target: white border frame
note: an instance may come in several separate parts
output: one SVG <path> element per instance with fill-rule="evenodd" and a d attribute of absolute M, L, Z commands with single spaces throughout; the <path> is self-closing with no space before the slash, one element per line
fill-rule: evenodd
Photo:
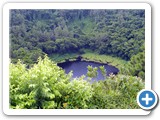
<path fill-rule="evenodd" d="M 147 115 L 151 112 L 149 111 L 145 111 L 141 109 L 9 109 L 9 10 L 12 9 L 145 9 L 145 89 L 151 89 L 151 7 L 149 4 L 145 3 L 6 3 L 3 7 L 3 112 L 7 115 Z"/>

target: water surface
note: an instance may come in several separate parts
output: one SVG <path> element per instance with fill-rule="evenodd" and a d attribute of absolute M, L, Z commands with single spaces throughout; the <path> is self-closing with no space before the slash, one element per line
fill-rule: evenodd
<path fill-rule="evenodd" d="M 116 67 L 106 64 L 92 62 L 86 61 L 81 61 L 77 60 L 77 61 L 68 62 L 60 63 L 57 65 L 63 68 L 67 74 L 72 70 L 73 72 L 73 78 L 83 76 L 81 75 L 85 75 L 86 77 L 87 71 L 87 66 L 90 65 L 93 67 L 98 67 L 98 74 L 96 78 L 94 78 L 92 79 L 98 81 L 100 80 L 104 80 L 104 76 L 102 74 L 99 68 L 100 66 L 104 66 L 107 72 L 106 75 L 109 76 L 109 74 L 114 73 L 112 74 L 117 74 L 119 71 Z"/>

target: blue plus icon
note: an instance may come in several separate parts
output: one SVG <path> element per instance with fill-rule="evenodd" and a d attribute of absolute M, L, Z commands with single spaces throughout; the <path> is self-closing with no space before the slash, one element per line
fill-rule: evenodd
<path fill-rule="evenodd" d="M 149 98 L 149 94 L 147 93 L 146 92 L 146 97 L 141 99 L 143 100 L 141 101 L 145 101 L 146 103 L 144 104 L 149 105 L 149 101 L 152 101 L 153 99 L 154 98 Z"/>
<path fill-rule="evenodd" d="M 137 102 L 140 107 L 145 110 L 149 110 L 153 108 L 153 106 L 154 108 L 157 103 L 157 95 L 154 91 L 150 90 L 142 90 L 138 93 L 137 98 Z"/>

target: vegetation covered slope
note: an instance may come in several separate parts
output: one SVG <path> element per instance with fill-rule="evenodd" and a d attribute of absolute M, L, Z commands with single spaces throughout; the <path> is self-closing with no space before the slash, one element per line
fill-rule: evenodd
<path fill-rule="evenodd" d="M 140 51 L 140 47 L 144 44 L 144 10 L 11 10 L 10 15 L 10 23 L 11 57 L 13 60 L 22 59 L 26 63 L 34 63 L 37 59 L 37 58 L 45 53 L 49 55 L 56 53 L 65 53 L 82 52 L 86 48 L 95 51 L 100 54 L 110 54 L 128 60 L 134 55 Z"/>
<path fill-rule="evenodd" d="M 97 54 L 107 55 L 115 57 L 119 57 L 125 60 L 130 60 L 132 56 L 135 62 L 130 62 L 129 67 L 125 66 L 124 73 L 135 76 L 135 75 L 140 77 L 144 80 L 144 60 L 141 61 L 143 66 L 139 67 L 142 64 L 139 64 L 139 59 L 135 59 L 135 55 L 139 54 L 139 52 L 143 52 L 144 55 L 144 42 L 145 32 L 144 28 L 145 22 L 145 10 L 11 10 L 10 13 L 10 55 L 12 63 L 16 63 L 18 59 L 21 59 L 24 63 L 29 64 L 35 64 L 39 56 L 43 57 L 45 53 L 57 60 L 56 56 L 60 56 L 61 61 L 65 60 L 66 57 L 71 58 L 76 56 L 85 53 L 84 57 L 91 59 L 86 52 L 87 49 Z M 97 61 L 104 61 L 111 62 L 104 58 Z M 112 64 L 119 64 L 118 60 Z M 144 59 L 144 57 L 140 57 L 140 59 Z M 135 70 L 127 70 L 133 68 Z M 129 73 L 127 71 L 133 71 Z"/>

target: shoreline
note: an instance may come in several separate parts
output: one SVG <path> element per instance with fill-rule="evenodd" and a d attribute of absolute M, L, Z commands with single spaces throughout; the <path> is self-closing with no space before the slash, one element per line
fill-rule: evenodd
<path fill-rule="evenodd" d="M 82 61 L 86 61 L 91 62 L 108 65 L 115 67 L 120 70 L 121 69 L 123 65 L 127 63 L 127 61 L 123 60 L 120 59 L 120 58 L 104 55 L 99 55 L 94 53 L 87 53 L 80 55 L 76 55 L 71 57 L 65 58 L 64 56 L 64 59 L 60 61 L 56 61 L 57 64 L 59 64 L 67 62 L 73 62 L 78 60 Z M 88 55 L 89 54 L 90 54 L 90 55 Z M 91 56 L 90 56 L 91 55 L 93 55 Z"/>

